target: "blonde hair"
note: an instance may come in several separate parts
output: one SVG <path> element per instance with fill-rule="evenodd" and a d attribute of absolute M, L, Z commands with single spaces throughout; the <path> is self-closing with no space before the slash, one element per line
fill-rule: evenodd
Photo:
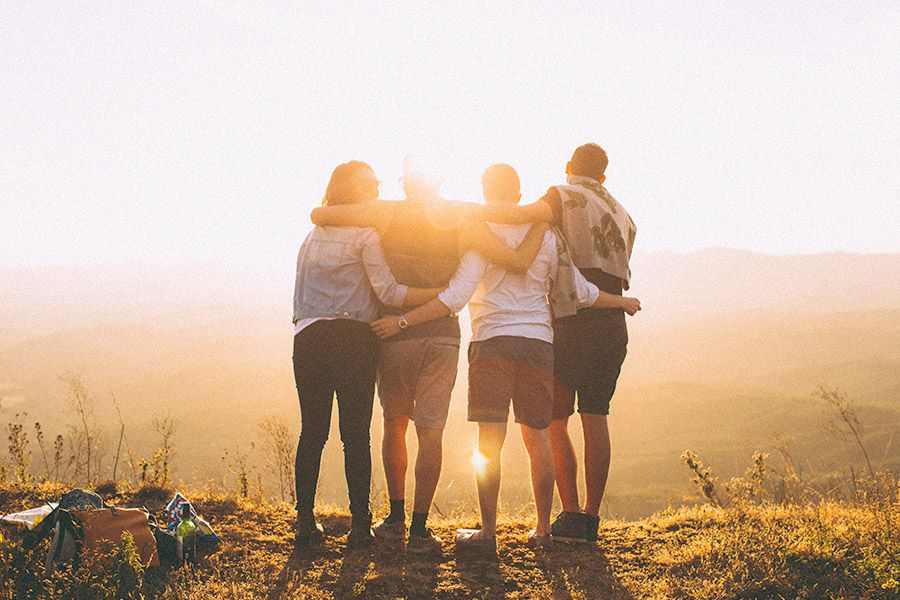
<path fill-rule="evenodd" d="M 322 204 L 326 206 L 355 203 L 359 201 L 357 184 L 360 180 L 360 176 L 368 174 L 374 177 L 374 170 L 365 162 L 353 160 L 339 165 L 334 169 L 324 195 Z"/>

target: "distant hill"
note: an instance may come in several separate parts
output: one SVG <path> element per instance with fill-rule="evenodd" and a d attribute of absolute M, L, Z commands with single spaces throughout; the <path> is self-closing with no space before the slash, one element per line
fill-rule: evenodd
<path fill-rule="evenodd" d="M 76 266 L 52 266 L 0 268 L 0 350 L 28 339 L 62 331 L 94 328 L 100 326 L 147 325 L 160 328 L 228 322 L 232 329 L 266 327 L 269 322 L 279 325 L 290 324 L 292 285 L 291 261 L 287 261 L 286 271 L 281 277 L 267 278 L 258 273 L 235 272 L 220 268 L 150 266 L 146 265 Z M 248 311 L 257 313 L 250 322 L 238 317 Z"/>
<path fill-rule="evenodd" d="M 230 270 L 225 266 L 169 267 L 141 265 L 79 266 L 0 267 L 0 349 L 36 335 L 68 329 L 81 329 L 98 325 L 148 323 L 156 325 L 221 321 L 244 309 L 257 313 L 253 327 L 283 324 L 289 318 L 293 280 L 293 257 L 286 257 L 284 272 L 242 272 Z M 708 249 L 686 254 L 667 252 L 636 253 L 633 259 L 633 293 L 643 299 L 646 310 L 641 316 L 644 321 L 669 323 L 714 315 L 776 311 L 783 314 L 840 312 L 900 307 L 900 254 L 851 254 L 842 252 L 784 256 L 729 249 Z M 230 322 L 233 328 L 243 324 Z"/>
<path fill-rule="evenodd" d="M 635 253 L 632 266 L 634 276 L 633 293 L 641 298 L 646 308 L 645 321 L 671 322 L 726 314 L 772 312 L 788 317 L 798 314 L 838 312 L 900 307 L 900 254 L 853 254 L 841 252 L 803 255 L 773 255 L 741 250 L 713 248 L 685 254 L 666 252 Z"/>

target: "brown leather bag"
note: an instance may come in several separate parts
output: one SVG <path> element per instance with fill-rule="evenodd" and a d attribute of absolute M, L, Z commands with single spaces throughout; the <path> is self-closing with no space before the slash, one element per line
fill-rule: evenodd
<path fill-rule="evenodd" d="M 140 509 L 123 509 L 110 507 L 103 509 L 80 511 L 74 513 L 75 518 L 80 522 L 83 534 L 82 547 L 82 553 L 89 553 L 101 549 L 101 540 L 108 540 L 117 545 L 123 532 L 128 531 L 133 535 L 137 551 L 145 567 L 155 567 L 159 565 L 155 538 L 150 530 L 147 513 Z"/>

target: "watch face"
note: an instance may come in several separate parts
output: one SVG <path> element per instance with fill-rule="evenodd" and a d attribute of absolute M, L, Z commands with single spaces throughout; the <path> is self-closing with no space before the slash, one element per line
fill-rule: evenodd
<path fill-rule="evenodd" d="M 408 327 L 408 322 L 404 316 L 401 316 L 398 321 L 398 326 L 402 329 L 404 329 Z"/>

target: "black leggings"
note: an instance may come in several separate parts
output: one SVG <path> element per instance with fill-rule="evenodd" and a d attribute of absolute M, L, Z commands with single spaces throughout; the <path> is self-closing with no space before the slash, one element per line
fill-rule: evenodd
<path fill-rule="evenodd" d="M 351 514 L 361 516 L 368 515 L 371 474 L 370 429 L 373 408 L 378 342 L 367 323 L 344 319 L 316 321 L 294 337 L 293 364 L 301 415 L 301 430 L 296 457 L 295 478 L 298 515 L 310 517 L 313 511 L 322 453 L 329 434 L 333 399 L 337 395 L 340 434 L 344 449 L 344 467 L 348 486 Z"/>

